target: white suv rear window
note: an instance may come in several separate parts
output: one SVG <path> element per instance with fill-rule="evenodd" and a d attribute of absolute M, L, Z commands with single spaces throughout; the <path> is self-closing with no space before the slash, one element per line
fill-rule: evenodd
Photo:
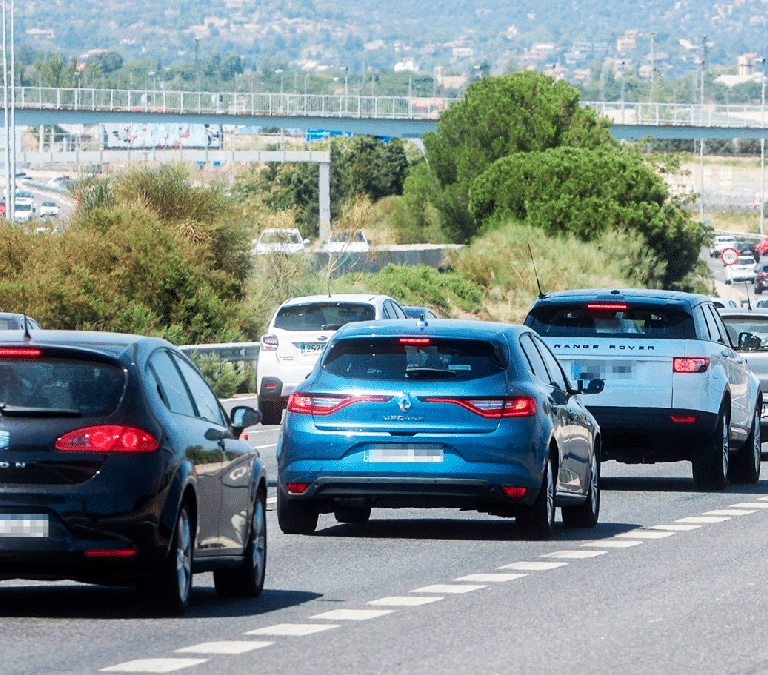
<path fill-rule="evenodd" d="M 274 321 L 274 327 L 288 331 L 310 331 L 335 330 L 349 322 L 375 320 L 375 307 L 369 304 L 328 302 L 330 303 L 315 303 L 303 305 L 294 305 L 282 307 L 278 312 Z"/>

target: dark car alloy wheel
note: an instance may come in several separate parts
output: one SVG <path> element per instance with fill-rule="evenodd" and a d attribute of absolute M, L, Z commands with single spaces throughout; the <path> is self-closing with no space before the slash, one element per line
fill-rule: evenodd
<path fill-rule="evenodd" d="M 582 505 L 574 506 L 561 506 L 561 512 L 564 524 L 569 527 L 593 527 L 598 521 L 600 506 L 600 488 L 599 483 L 600 471 L 599 450 L 598 448 L 592 456 L 589 486 L 587 497 Z"/>
<path fill-rule="evenodd" d="M 760 412 L 763 405 L 759 405 L 754 412 L 752 426 L 750 434 L 743 447 L 730 461 L 728 476 L 729 480 L 734 483 L 743 483 L 750 484 L 755 483 L 759 480 L 761 469 L 761 449 L 762 443 L 760 421 Z"/>
<path fill-rule="evenodd" d="M 555 511 L 555 486 L 551 458 L 548 457 L 545 464 L 541 488 L 535 502 L 529 506 L 521 507 L 517 517 L 518 524 L 522 527 L 527 537 L 533 539 L 542 540 L 550 537 L 554 529 Z"/>
<path fill-rule="evenodd" d="M 727 481 L 729 465 L 729 425 L 726 418 L 725 406 L 722 406 L 719 413 L 716 429 L 712 436 L 699 447 L 695 449 L 692 460 L 693 476 L 696 489 L 704 491 L 718 491 L 723 490 Z"/>

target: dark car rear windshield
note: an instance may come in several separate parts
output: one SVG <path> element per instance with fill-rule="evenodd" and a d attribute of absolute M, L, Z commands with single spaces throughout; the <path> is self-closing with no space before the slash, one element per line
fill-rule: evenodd
<path fill-rule="evenodd" d="M 646 305 L 639 306 L 625 305 L 621 303 L 596 303 L 589 305 L 545 304 L 532 309 L 525 323 L 543 336 L 564 337 L 574 336 L 595 337 L 605 337 L 618 336 L 626 338 L 684 339 L 694 334 L 693 321 L 690 315 L 678 308 L 663 306 L 654 307 Z"/>
<path fill-rule="evenodd" d="M 374 306 L 369 304 L 349 303 L 336 303 L 330 302 L 288 306 L 281 308 L 275 318 L 274 327 L 290 331 L 315 331 L 336 329 L 347 323 L 372 320 L 376 318 Z"/>
<path fill-rule="evenodd" d="M 116 408 L 123 392 L 125 377 L 122 369 L 109 364 L 67 359 L 49 358 L 33 359 L 24 358 L 20 359 L 0 359 L 0 406 L 10 409 L 19 408 L 53 411 L 66 411 L 84 416 L 103 415 L 113 412 Z"/>
<path fill-rule="evenodd" d="M 393 338 L 351 338 L 336 342 L 328 351 L 323 366 L 325 371 L 341 377 L 359 380 L 387 380 L 402 381 L 425 380 L 472 380 L 491 376 L 504 371 L 504 361 L 496 346 L 487 341 L 479 340 L 440 338 L 414 338 L 397 337 Z"/>

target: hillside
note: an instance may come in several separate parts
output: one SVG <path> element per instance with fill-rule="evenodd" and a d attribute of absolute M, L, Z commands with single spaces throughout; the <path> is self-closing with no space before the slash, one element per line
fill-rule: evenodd
<path fill-rule="evenodd" d="M 707 37 L 706 59 L 710 66 L 734 66 L 739 53 L 766 54 L 767 5 L 761 0 L 743 0 L 728 6 L 705 0 L 614 0 L 611 4 L 596 0 L 541 0 L 537 3 L 498 3 L 491 0 L 446 0 L 436 5 L 408 0 L 391 0 L 386 3 L 370 0 L 177 0 L 159 3 L 154 0 L 136 0 L 128 4 L 111 0 L 79 0 L 76 11 L 68 0 L 27 0 L 15 4 L 17 41 L 28 51 L 55 51 L 78 55 L 92 49 L 118 50 L 127 61 L 148 57 L 160 59 L 162 65 L 203 60 L 216 53 L 242 55 L 245 68 L 259 68 L 266 59 L 308 69 L 348 67 L 351 73 L 374 69 L 390 71 L 396 66 L 430 73 L 437 67 L 456 74 L 468 74 L 480 64 L 488 64 L 493 72 L 529 66 L 539 69 L 557 64 L 571 72 L 588 68 L 603 57 L 618 57 L 637 68 L 655 63 L 657 71 L 676 78 L 701 68 L 703 38 Z"/>

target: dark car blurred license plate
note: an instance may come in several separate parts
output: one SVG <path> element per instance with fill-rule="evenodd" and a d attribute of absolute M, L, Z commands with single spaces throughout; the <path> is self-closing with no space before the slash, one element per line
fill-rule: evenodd
<path fill-rule="evenodd" d="M 0 538 L 44 538 L 49 536 L 49 523 L 47 515 L 35 514 L 0 514 Z"/>

